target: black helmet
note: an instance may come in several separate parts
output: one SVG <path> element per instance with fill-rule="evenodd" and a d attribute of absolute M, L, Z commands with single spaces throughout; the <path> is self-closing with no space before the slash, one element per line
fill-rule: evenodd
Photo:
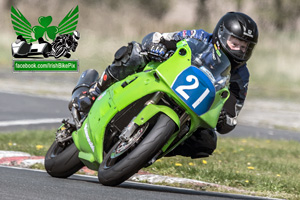
<path fill-rule="evenodd" d="M 238 12 L 229 12 L 223 16 L 219 21 L 216 26 L 213 32 L 213 43 L 225 53 L 229 59 L 233 68 L 239 67 L 245 63 L 251 56 L 253 50 L 258 40 L 258 29 L 256 23 L 248 15 Z M 230 37 L 234 37 L 247 43 L 245 50 L 233 50 L 228 46 L 227 42 Z"/>

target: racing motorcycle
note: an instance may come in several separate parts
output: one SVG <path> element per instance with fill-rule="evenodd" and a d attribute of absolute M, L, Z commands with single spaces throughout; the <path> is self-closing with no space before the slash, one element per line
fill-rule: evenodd
<path fill-rule="evenodd" d="M 64 56 L 64 57 L 69 58 L 71 57 L 70 51 L 72 51 L 74 52 L 78 44 L 78 41 L 80 37 L 78 31 L 74 31 L 72 35 L 68 34 L 65 34 L 57 36 L 51 45 L 52 47 L 52 49 L 50 53 L 49 51 L 49 56 L 53 56 L 57 59 Z"/>
<path fill-rule="evenodd" d="M 50 55 L 55 57 L 57 59 L 64 56 L 67 58 L 70 58 L 71 56 L 72 55 L 68 52 L 70 52 L 72 47 L 72 44 L 70 44 L 66 41 L 62 40 L 60 41 L 55 43 L 54 41 L 52 48 L 52 53 L 51 51 Z"/>
<path fill-rule="evenodd" d="M 95 101 L 87 116 L 80 118 L 75 117 L 76 109 L 72 110 L 76 128 L 65 121 L 57 132 L 56 139 L 45 156 L 45 167 L 48 173 L 54 177 L 66 178 L 85 166 L 98 172 L 98 181 L 104 185 L 115 186 L 125 181 L 142 168 L 151 165 L 158 159 L 165 156 L 192 135 L 197 128 L 215 128 L 222 108 L 230 94 L 228 88 L 230 73 L 230 62 L 224 53 L 215 47 L 209 48 L 209 45 L 201 41 L 190 38 L 177 43 L 177 49 L 169 54 L 168 60 L 161 62 L 149 62 L 143 71 L 129 76 L 111 86 L 100 95 Z M 211 56 L 211 62 L 197 67 L 192 65 L 192 61 L 207 54 Z"/>

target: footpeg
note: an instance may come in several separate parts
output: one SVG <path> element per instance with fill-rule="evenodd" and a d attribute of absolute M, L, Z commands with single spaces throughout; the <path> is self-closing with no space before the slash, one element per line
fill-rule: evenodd
<path fill-rule="evenodd" d="M 72 140 L 72 132 L 76 129 L 74 125 L 68 122 L 69 120 L 70 119 L 65 120 L 64 118 L 62 121 L 63 125 L 57 130 L 56 135 L 56 141 L 61 144 L 64 145 L 64 143 L 70 140 L 71 138 Z"/>

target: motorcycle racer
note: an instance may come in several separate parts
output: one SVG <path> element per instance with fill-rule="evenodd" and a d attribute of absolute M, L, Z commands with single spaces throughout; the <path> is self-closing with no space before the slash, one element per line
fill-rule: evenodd
<path fill-rule="evenodd" d="M 69 58 L 71 57 L 71 54 L 68 52 L 72 50 L 74 52 L 75 52 L 78 45 L 78 41 L 80 38 L 80 34 L 78 31 L 74 31 L 72 35 L 69 34 L 65 34 L 57 36 L 51 45 L 52 47 L 51 52 L 49 52 L 49 56 L 53 56 L 56 58 L 58 58 L 62 56 Z M 65 50 L 63 54 L 62 55 L 55 53 L 57 52 L 61 49 L 59 48 L 64 48 Z"/>
<path fill-rule="evenodd" d="M 215 48 L 223 51 L 231 62 L 230 97 L 225 104 L 219 118 L 216 129 L 199 129 L 189 138 L 170 153 L 167 155 L 171 156 L 178 155 L 187 156 L 194 158 L 206 157 L 212 154 L 216 148 L 217 140 L 216 132 L 223 134 L 227 133 L 233 130 L 237 123 L 237 117 L 243 106 L 247 93 L 249 78 L 249 73 L 246 62 L 250 59 L 253 50 L 258 40 L 258 31 L 256 23 L 246 14 L 238 12 L 230 12 L 221 17 L 212 34 L 201 29 L 195 30 L 187 30 L 169 33 L 162 33 L 154 32 L 145 36 L 141 44 L 134 42 L 129 43 L 128 46 L 124 46 L 117 50 L 113 63 L 106 68 L 101 77 L 92 84 L 88 86 L 89 89 L 82 92 L 78 95 L 79 88 L 83 87 L 87 87 L 87 82 L 81 80 L 89 73 L 99 73 L 92 71 L 88 71 L 84 72 L 73 92 L 72 99 L 68 108 L 74 107 L 81 113 L 87 114 L 93 103 L 98 96 L 112 84 L 136 72 L 142 71 L 149 61 L 154 61 L 163 62 L 168 51 L 176 49 L 176 43 L 182 39 L 191 38 L 198 39 L 210 45 L 210 49 Z M 192 58 L 192 64 L 196 66 L 200 67 L 203 62 L 208 63 L 215 57 L 209 50 L 208 53 L 199 55 L 197 58 Z M 140 53 L 144 50 L 150 52 L 147 57 Z"/>

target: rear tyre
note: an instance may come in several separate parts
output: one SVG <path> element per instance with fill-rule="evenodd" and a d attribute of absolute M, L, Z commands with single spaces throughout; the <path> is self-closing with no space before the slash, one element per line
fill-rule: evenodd
<path fill-rule="evenodd" d="M 114 145 L 105 157 L 103 161 L 100 165 L 98 172 L 98 176 L 99 182 L 104 185 L 113 186 L 118 185 L 125 181 L 139 170 L 145 166 L 161 149 L 166 143 L 174 132 L 176 125 L 172 119 L 162 113 L 158 118 L 155 124 L 145 137 L 143 136 L 137 136 L 142 138 L 140 142 L 133 149 L 127 150 L 131 152 L 127 152 L 123 153 L 117 158 L 118 149 L 123 147 L 119 142 Z"/>
<path fill-rule="evenodd" d="M 74 143 L 72 143 L 66 147 L 62 147 L 58 145 L 59 144 L 55 141 L 49 149 L 45 157 L 45 168 L 48 174 L 54 177 L 61 178 L 66 178 L 74 174 L 75 173 L 85 165 L 79 160 L 78 156 L 79 152 Z"/>

